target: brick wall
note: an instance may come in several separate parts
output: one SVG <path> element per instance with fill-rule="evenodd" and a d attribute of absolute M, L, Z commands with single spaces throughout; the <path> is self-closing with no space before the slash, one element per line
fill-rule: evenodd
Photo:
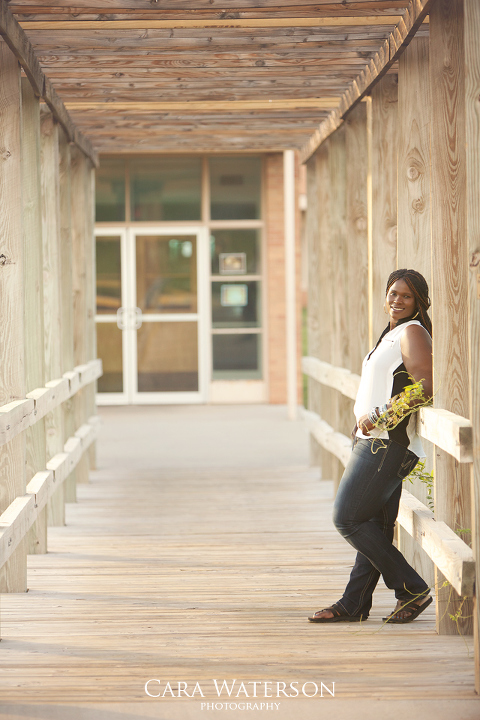
<path fill-rule="evenodd" d="M 285 404 L 287 400 L 286 373 L 286 331 L 285 308 L 285 260 L 283 194 L 283 153 L 275 153 L 266 155 L 265 164 L 265 203 L 267 276 L 268 358 L 269 403 Z M 296 268 L 297 282 L 297 322 L 298 374 L 298 398 L 301 403 L 301 373 L 300 369 L 301 347 L 301 318 L 300 295 L 301 268 L 300 257 L 300 211 L 296 202 L 297 216 L 296 220 L 297 234 Z M 296 185 L 298 197 L 298 184 L 299 168 L 297 163 L 296 170 Z"/>

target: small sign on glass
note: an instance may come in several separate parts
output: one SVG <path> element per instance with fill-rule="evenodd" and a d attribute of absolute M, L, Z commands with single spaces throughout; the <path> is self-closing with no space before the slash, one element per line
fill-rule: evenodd
<path fill-rule="evenodd" d="M 221 275 L 246 274 L 246 252 L 241 252 L 239 253 L 219 253 L 219 270 Z"/>
<path fill-rule="evenodd" d="M 248 286 L 245 284 L 223 284 L 221 287 L 221 305 L 224 307 L 245 307 L 248 303 Z"/>

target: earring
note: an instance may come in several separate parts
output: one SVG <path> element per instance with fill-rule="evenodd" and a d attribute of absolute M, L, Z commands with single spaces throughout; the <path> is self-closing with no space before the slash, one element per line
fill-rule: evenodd
<path fill-rule="evenodd" d="M 418 310 L 414 316 L 413 315 L 411 319 L 413 320 L 414 319 L 419 315 L 419 311 Z"/>
<path fill-rule="evenodd" d="M 388 311 L 385 306 L 385 302 L 384 301 L 383 310 L 384 308 L 384 313 L 388 315 L 389 314 Z"/>

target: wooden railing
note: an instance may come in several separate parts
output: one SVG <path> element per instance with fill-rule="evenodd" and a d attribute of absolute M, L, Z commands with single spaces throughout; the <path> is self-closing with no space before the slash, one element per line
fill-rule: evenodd
<path fill-rule="evenodd" d="M 460 596 L 474 596 L 475 563 L 472 551 L 463 541 L 446 523 L 435 520 L 433 512 L 410 493 L 403 489 L 398 518 L 398 522 L 411 537 L 418 543 Z M 445 410 L 426 407 L 418 410 L 417 432 L 423 438 L 433 443 L 454 457 L 460 463 L 473 462 L 473 435 L 470 421 Z M 361 377 L 343 368 L 339 368 L 313 357 L 303 357 L 302 362 L 302 371 L 309 377 L 328 387 L 336 389 L 348 398 L 355 399 Z M 319 444 L 338 458 L 345 467 L 351 454 L 352 440 L 345 435 L 336 431 L 317 414 L 308 410 L 304 410 L 304 418 L 312 435 Z"/>
<path fill-rule="evenodd" d="M 45 470 L 37 472 L 27 485 L 25 495 L 16 497 L 0 517 L 0 567 L 5 564 L 30 529 L 50 498 L 74 469 L 90 445 L 95 441 L 98 431 L 98 416 L 92 416 L 64 443 L 64 451 L 53 456 L 46 464 Z M 102 375 L 102 361 L 97 359 L 84 365 L 78 366 L 58 379 L 47 383 L 45 387 L 35 389 L 25 398 L 0 407 L 0 445 L 4 445 L 74 395 L 80 390 L 93 382 Z"/>

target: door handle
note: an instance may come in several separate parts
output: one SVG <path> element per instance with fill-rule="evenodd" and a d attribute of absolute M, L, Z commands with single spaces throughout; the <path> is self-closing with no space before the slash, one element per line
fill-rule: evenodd
<path fill-rule="evenodd" d="M 135 320 L 134 329 L 136 330 L 140 329 L 142 325 L 142 312 L 140 308 L 135 306 L 134 311 L 134 322 Z"/>
<path fill-rule="evenodd" d="M 126 326 L 124 320 L 124 316 L 126 311 L 126 307 L 121 307 L 117 310 L 116 317 L 117 327 L 121 330 L 125 330 Z"/>

